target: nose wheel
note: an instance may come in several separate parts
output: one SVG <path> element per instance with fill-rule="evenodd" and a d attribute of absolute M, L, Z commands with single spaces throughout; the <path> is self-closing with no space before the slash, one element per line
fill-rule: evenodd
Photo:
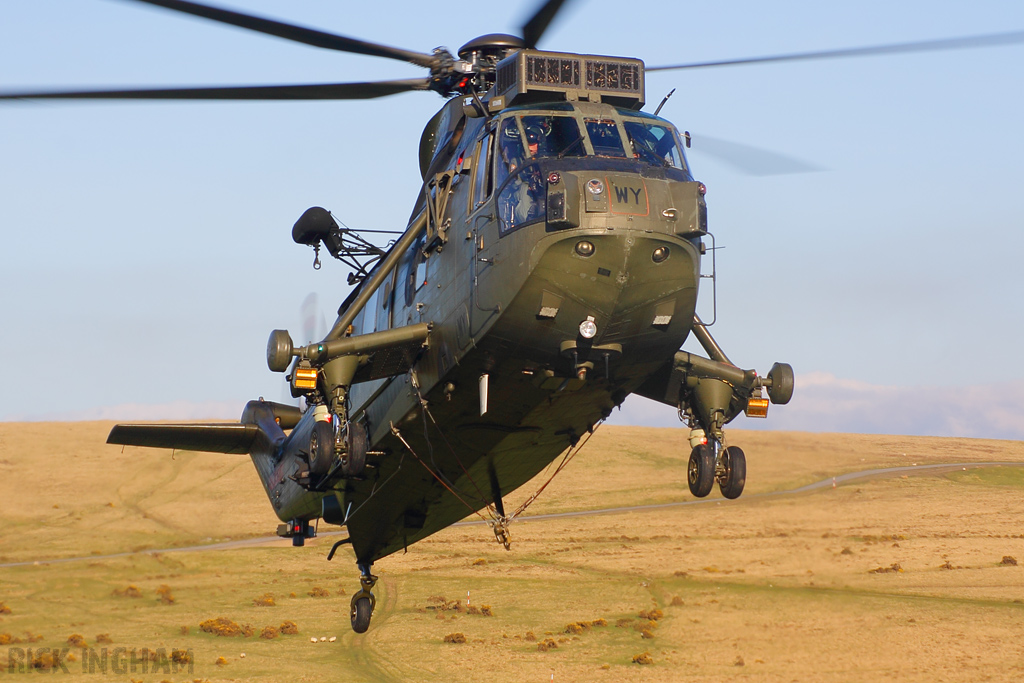
<path fill-rule="evenodd" d="M 375 605 L 375 596 L 371 591 L 378 578 L 369 572 L 370 565 L 358 565 L 362 574 L 360 578 L 361 590 L 352 596 L 350 615 L 352 628 L 355 633 L 364 633 L 368 630 Z"/>

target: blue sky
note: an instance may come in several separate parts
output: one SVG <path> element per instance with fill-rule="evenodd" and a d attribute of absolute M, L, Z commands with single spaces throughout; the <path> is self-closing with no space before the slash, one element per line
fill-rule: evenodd
<path fill-rule="evenodd" d="M 746 427 L 1024 438 L 1024 370 L 1020 361 L 1024 323 L 1024 193 L 1024 46 L 653 74 L 646 80 L 651 107 L 671 88 L 678 88 L 662 114 L 695 135 L 689 161 L 707 186 L 710 221 L 719 245 L 718 323 L 711 330 L 737 364 L 767 370 L 775 360 L 792 362 L 799 380 L 793 403 Z M 315 291 L 328 320 L 347 290 L 344 267 L 333 262 L 314 273 L 310 251 L 290 242 L 290 225 L 307 206 L 322 204 L 355 229 L 401 229 L 419 187 L 416 148 L 422 125 L 443 102 L 433 94 L 413 93 L 370 102 L 230 104 L 9 104 L 0 106 L 0 306 L 6 363 L 0 401 L 0 420 L 235 416 L 249 397 L 281 398 L 283 381 L 265 368 L 265 340 L 271 328 L 301 329 L 300 304 Z M 330 82 L 419 76 L 417 68 L 397 62 L 319 50 L 121 0 L 36 0 L 8 5 L 0 31 L 0 88 Z M 1010 1 L 798 2 L 642 3 L 577 0 L 545 36 L 545 49 L 636 56 L 652 65 L 1024 30 L 1024 4 Z M 225 6 L 414 50 L 453 49 L 481 33 L 516 30 L 533 3 L 485 3 L 461 14 L 430 12 L 423 3 L 236 0 Z M 780 152 L 820 169 L 814 173 L 747 176 L 701 152 L 701 135 Z M 672 425 L 673 412 L 629 402 L 617 421 Z"/>

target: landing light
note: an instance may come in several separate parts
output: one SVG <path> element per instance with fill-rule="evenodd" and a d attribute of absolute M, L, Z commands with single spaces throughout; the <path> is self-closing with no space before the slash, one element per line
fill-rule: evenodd
<path fill-rule="evenodd" d="M 581 256 L 586 257 L 592 256 L 595 250 L 594 244 L 586 240 L 580 240 L 575 246 L 576 253 Z"/>
<path fill-rule="evenodd" d="M 586 320 L 580 323 L 579 328 L 579 332 L 582 337 L 586 339 L 591 339 L 595 337 L 597 333 L 597 327 L 592 316 L 588 316 Z"/>
<path fill-rule="evenodd" d="M 604 190 L 604 185 L 602 181 L 598 179 L 591 179 L 587 184 L 587 188 L 590 193 L 594 195 L 600 195 Z"/>

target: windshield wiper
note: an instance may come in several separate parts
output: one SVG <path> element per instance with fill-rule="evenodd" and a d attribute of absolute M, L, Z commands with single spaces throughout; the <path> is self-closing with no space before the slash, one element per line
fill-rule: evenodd
<path fill-rule="evenodd" d="M 579 144 L 582 144 L 582 138 L 578 137 L 570 142 L 566 147 L 557 154 L 557 159 L 561 160 L 566 154 Z"/>

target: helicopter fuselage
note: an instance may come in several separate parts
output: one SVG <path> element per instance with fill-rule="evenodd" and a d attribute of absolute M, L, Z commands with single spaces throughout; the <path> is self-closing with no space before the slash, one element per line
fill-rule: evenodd
<path fill-rule="evenodd" d="M 428 321 L 433 324 L 429 347 L 408 374 L 352 384 L 350 418 L 366 426 L 374 465 L 365 478 L 342 480 L 327 491 L 310 491 L 292 478 L 301 467 L 315 418 L 313 410 L 269 452 L 253 455 L 278 516 L 284 521 L 324 516 L 326 508 L 341 510 L 359 561 L 368 563 L 445 527 L 525 483 L 581 437 L 672 358 L 690 332 L 696 305 L 705 220 L 702 188 L 685 169 L 678 137 L 668 142 L 681 161 L 653 164 L 632 151 L 625 121 L 644 122 L 643 115 L 596 103 L 561 103 L 520 108 L 493 119 L 463 119 L 460 138 L 435 159 L 414 216 L 444 207 L 361 311 L 349 332 L 353 337 Z M 539 156 L 520 122 L 548 116 L 574 121 L 581 135 L 574 155 Z M 614 128 L 624 152 L 618 156 L 599 155 L 586 131 L 591 120 Z M 500 135 L 514 128 L 525 156 L 512 161 L 503 155 Z M 399 468 L 419 472 L 419 477 L 402 476 L 400 485 L 387 485 Z M 646 115 L 648 122 L 676 136 L 671 124 Z M 448 172 L 448 179 L 430 192 L 429 178 Z M 451 491 L 444 504 L 431 500 Z"/>

